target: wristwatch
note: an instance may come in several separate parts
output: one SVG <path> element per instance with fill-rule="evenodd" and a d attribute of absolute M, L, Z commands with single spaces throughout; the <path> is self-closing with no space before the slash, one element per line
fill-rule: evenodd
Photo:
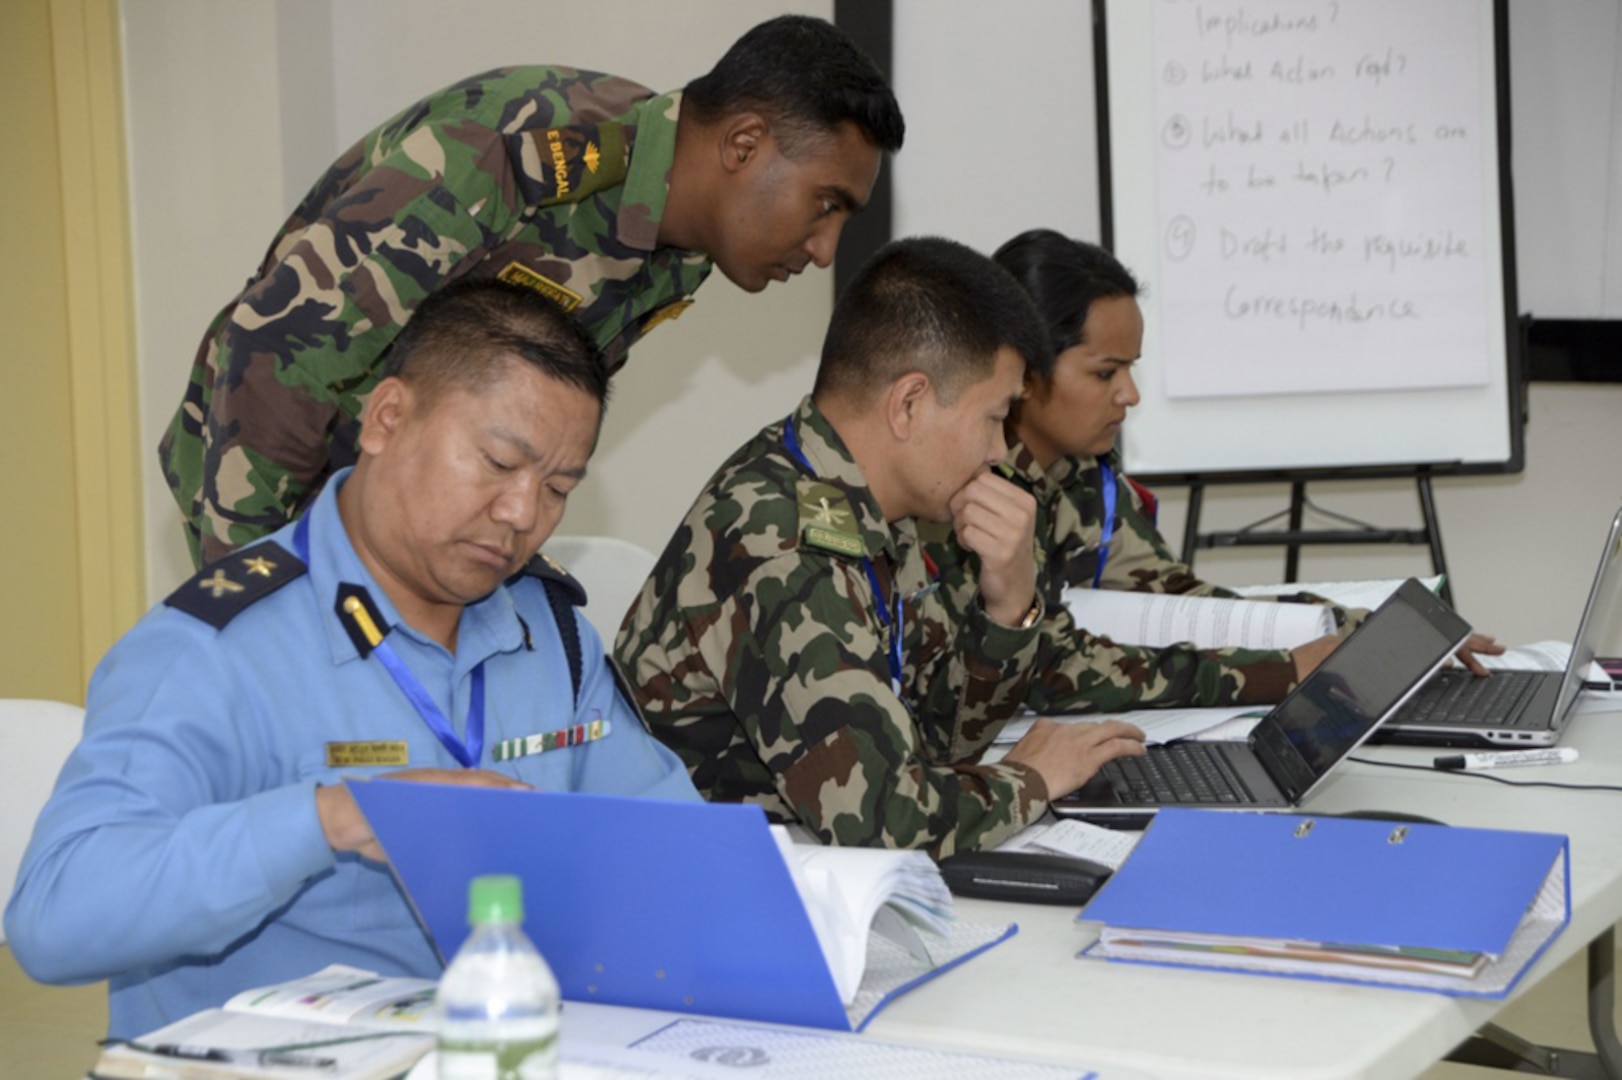
<path fill-rule="evenodd" d="M 1016 628 L 1020 630 L 1027 630 L 1036 626 L 1041 620 L 1044 610 L 1044 606 L 1039 593 L 1033 599 L 1033 603 Z"/>

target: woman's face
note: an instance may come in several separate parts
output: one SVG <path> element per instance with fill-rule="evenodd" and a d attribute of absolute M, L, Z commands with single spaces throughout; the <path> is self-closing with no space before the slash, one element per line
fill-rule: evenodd
<path fill-rule="evenodd" d="M 1027 396 L 1020 404 L 1015 426 L 1017 435 L 1045 469 L 1061 456 L 1103 455 L 1112 448 L 1128 410 L 1140 401 L 1131 368 L 1142 352 L 1143 321 L 1135 297 L 1115 296 L 1092 302 L 1083 327 L 1082 342 L 1062 352 L 1056 357 L 1051 381 L 1032 376 L 1027 378 Z"/>

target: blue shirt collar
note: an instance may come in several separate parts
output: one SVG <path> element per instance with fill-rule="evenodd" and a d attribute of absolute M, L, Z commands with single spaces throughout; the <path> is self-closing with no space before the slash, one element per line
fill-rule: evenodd
<path fill-rule="evenodd" d="M 310 555 L 307 570 L 334 665 L 361 658 L 334 607 L 339 584 L 350 583 L 365 587 L 386 622 L 395 628 L 391 634 L 403 634 L 424 645 L 442 649 L 435 641 L 404 623 L 387 594 L 368 571 L 349 539 L 338 508 L 337 493 L 352 471 L 347 468 L 334 473 L 308 510 Z M 525 634 L 509 590 L 502 584 L 487 597 L 463 608 L 457 636 L 456 669 L 469 669 L 493 654 L 517 651 L 524 646 Z M 293 552 L 293 524 L 289 524 L 272 537 L 285 548 Z"/>

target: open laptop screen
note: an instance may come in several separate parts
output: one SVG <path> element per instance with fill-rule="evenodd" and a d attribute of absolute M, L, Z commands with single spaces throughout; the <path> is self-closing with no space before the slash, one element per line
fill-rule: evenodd
<path fill-rule="evenodd" d="M 1307 787 L 1359 744 L 1385 716 L 1422 682 L 1469 632 L 1468 624 L 1416 582 L 1408 581 L 1317 668 L 1259 727 L 1269 729 L 1259 742 L 1275 742 L 1281 736 L 1308 771 Z"/>
<path fill-rule="evenodd" d="M 1593 659 L 1601 649 L 1622 649 L 1622 588 L 1618 579 L 1622 574 L 1622 510 L 1613 519 L 1573 646 L 1573 653 L 1567 666 L 1555 715 L 1561 718 L 1576 698 Z"/>

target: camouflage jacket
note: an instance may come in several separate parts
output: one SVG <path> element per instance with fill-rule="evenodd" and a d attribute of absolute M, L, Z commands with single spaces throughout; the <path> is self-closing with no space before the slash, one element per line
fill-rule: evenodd
<path fill-rule="evenodd" d="M 258 271 L 210 325 L 193 365 L 190 384 L 158 450 L 166 478 L 186 518 L 194 557 L 215 558 L 278 528 L 311 499 L 331 472 L 353 462 L 362 400 L 380 378 L 385 351 L 420 301 L 445 283 L 466 276 L 496 276 L 532 287 L 580 317 L 616 368 L 639 336 L 683 309 L 712 266 L 704 254 L 657 245 L 676 137 L 679 94 L 661 96 L 619 77 L 561 67 L 502 68 L 465 79 L 413 105 L 366 136 L 326 171 L 278 233 Z"/>
<path fill-rule="evenodd" d="M 1019 483 L 1031 490 L 1039 503 L 1036 528 L 1040 587 L 1046 607 L 1043 652 L 1025 703 L 1038 712 L 1122 711 L 1147 707 L 1199 707 L 1275 703 L 1294 687 L 1294 665 L 1287 650 L 1200 650 L 1186 644 L 1157 648 L 1117 643 L 1076 626 L 1061 597 L 1066 588 L 1091 587 L 1101 550 L 1103 505 L 1101 471 L 1093 458 L 1062 457 L 1044 471 L 1027 449 L 1014 440 L 1007 459 Z M 1137 490 L 1123 478 L 1118 452 L 1111 452 L 1110 463 L 1118 478 L 1117 519 L 1099 588 L 1224 597 L 1238 594 L 1196 578 L 1189 567 L 1175 558 L 1156 529 Z M 925 533 L 927 553 L 942 568 L 944 588 L 959 595 L 972 588 L 973 564 L 946 530 L 930 528 Z M 1334 608 L 1338 622 L 1354 621 L 1357 615 Z M 1288 599 L 1319 602 L 1304 593 Z"/>
<path fill-rule="evenodd" d="M 1039 633 L 992 623 L 971 589 L 952 610 L 934 581 L 910 518 L 887 524 L 859 468 L 828 421 L 807 398 L 793 415 L 798 440 L 816 475 L 809 475 L 784 446 L 784 422 L 770 425 L 733 455 L 712 478 L 667 546 L 619 632 L 615 651 L 655 734 L 684 759 L 699 790 L 712 800 L 758 802 L 777 821 L 804 823 L 825 843 L 929 849 L 936 856 L 996 844 L 1045 810 L 1047 791 L 1037 771 L 1022 764 L 979 765 L 978 758 L 1023 697 Z M 902 676 L 898 697 L 889 665 L 890 628 L 867 574 L 867 556 L 886 597 L 903 597 Z"/>

